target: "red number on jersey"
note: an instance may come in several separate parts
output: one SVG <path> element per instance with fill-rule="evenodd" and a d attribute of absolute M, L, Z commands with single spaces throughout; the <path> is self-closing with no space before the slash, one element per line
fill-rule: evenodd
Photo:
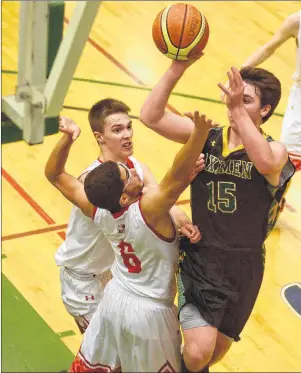
<path fill-rule="evenodd" d="M 121 248 L 120 252 L 123 259 L 124 265 L 129 269 L 127 270 L 131 273 L 140 273 L 142 269 L 140 260 L 138 258 L 134 253 L 134 251 L 132 245 L 123 241 L 122 240 L 118 246 L 119 247 Z"/>

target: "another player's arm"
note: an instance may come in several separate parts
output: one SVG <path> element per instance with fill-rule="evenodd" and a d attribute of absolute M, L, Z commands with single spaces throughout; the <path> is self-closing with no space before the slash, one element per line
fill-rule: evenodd
<path fill-rule="evenodd" d="M 252 54 L 244 63 L 243 66 L 257 66 L 262 63 L 266 60 L 285 42 L 290 38 L 296 36 L 296 30 L 298 30 L 300 21 L 300 16 L 298 12 L 287 17 L 284 21 L 281 26 L 269 41 Z"/>
<path fill-rule="evenodd" d="M 158 220 L 166 213 L 166 216 L 186 187 L 192 170 L 199 156 L 200 152 L 204 145 L 211 127 L 211 120 L 206 119 L 205 115 L 200 115 L 196 111 L 193 117 L 191 114 L 196 124 L 190 137 L 186 144 L 179 151 L 175 158 L 171 168 L 164 177 L 158 187 L 151 189 L 145 194 L 141 200 L 141 205 L 143 209 L 143 212 L 148 222 L 156 226 Z"/>
<path fill-rule="evenodd" d="M 190 242 L 197 242 L 200 238 L 200 234 L 198 229 L 194 226 L 192 224 L 191 220 L 182 209 L 174 205 L 170 210 L 170 213 L 174 220 L 176 227 L 192 241 Z M 158 184 L 154 176 L 148 167 L 144 163 L 140 163 L 143 171 L 144 181 L 145 186 L 148 190 L 153 187 L 157 188 Z M 201 171 L 204 167 L 204 161 L 203 157 L 199 157 L 199 158 L 195 166 L 194 174 Z"/>
<path fill-rule="evenodd" d="M 193 130 L 194 126 L 193 122 L 188 118 L 166 111 L 166 107 L 170 94 L 186 70 L 194 61 L 173 61 L 171 65 L 166 72 L 152 90 L 143 105 L 140 112 L 140 121 L 159 134 L 173 141 L 181 143 L 186 143 Z"/>
<path fill-rule="evenodd" d="M 94 206 L 87 199 L 83 183 L 65 171 L 65 166 L 72 144 L 79 134 L 75 135 L 73 140 L 74 132 L 70 132 L 71 130 L 68 132 L 64 133 L 62 137 L 56 145 L 50 155 L 45 168 L 45 175 L 52 185 L 54 185 L 68 200 L 81 209 L 86 216 L 93 217 L 93 210 Z"/>
<path fill-rule="evenodd" d="M 284 145 L 280 142 L 267 142 L 267 141 L 258 130 L 247 113 L 243 103 L 244 84 L 239 71 L 235 68 L 231 68 L 232 71 L 228 73 L 230 89 L 227 88 L 221 84 L 218 85 L 226 95 L 228 99 L 227 102 L 228 109 L 231 115 L 231 126 L 239 135 L 242 140 L 245 149 L 250 159 L 255 166 L 259 173 L 263 174 L 270 183 L 275 186 L 278 184 L 281 171 L 288 158 L 288 154 Z"/>

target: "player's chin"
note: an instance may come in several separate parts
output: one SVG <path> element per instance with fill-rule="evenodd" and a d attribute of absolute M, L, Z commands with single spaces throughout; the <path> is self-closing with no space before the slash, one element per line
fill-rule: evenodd
<path fill-rule="evenodd" d="M 133 145 L 126 147 L 122 147 L 122 151 L 123 155 L 128 157 L 133 155 Z"/>

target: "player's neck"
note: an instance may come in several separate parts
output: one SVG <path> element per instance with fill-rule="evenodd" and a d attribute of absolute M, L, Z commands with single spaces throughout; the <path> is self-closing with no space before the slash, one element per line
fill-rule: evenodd
<path fill-rule="evenodd" d="M 242 144 L 242 141 L 238 133 L 230 127 L 229 126 L 227 139 L 228 149 L 233 149 L 237 147 Z"/>
<path fill-rule="evenodd" d="M 126 163 L 128 157 L 124 156 L 117 155 L 105 149 L 100 149 L 101 153 L 100 151 L 99 161 L 100 160 L 103 162 L 110 161 L 117 162 Z"/>

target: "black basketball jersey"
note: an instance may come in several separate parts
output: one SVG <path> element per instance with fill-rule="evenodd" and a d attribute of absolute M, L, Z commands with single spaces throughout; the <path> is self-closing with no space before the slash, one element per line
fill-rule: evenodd
<path fill-rule="evenodd" d="M 289 159 L 283 169 L 278 187 L 271 186 L 263 175 L 259 173 L 251 161 L 242 145 L 234 149 L 228 150 L 227 139 L 228 127 L 211 129 L 203 150 L 206 162 L 205 170 L 199 173 L 191 185 L 191 199 L 192 219 L 194 224 L 198 225 L 202 234 L 200 245 L 205 244 L 227 250 L 260 248 L 276 221 L 279 211 L 279 203 L 295 170 Z M 271 138 L 267 137 L 267 141 L 273 141 Z"/>

